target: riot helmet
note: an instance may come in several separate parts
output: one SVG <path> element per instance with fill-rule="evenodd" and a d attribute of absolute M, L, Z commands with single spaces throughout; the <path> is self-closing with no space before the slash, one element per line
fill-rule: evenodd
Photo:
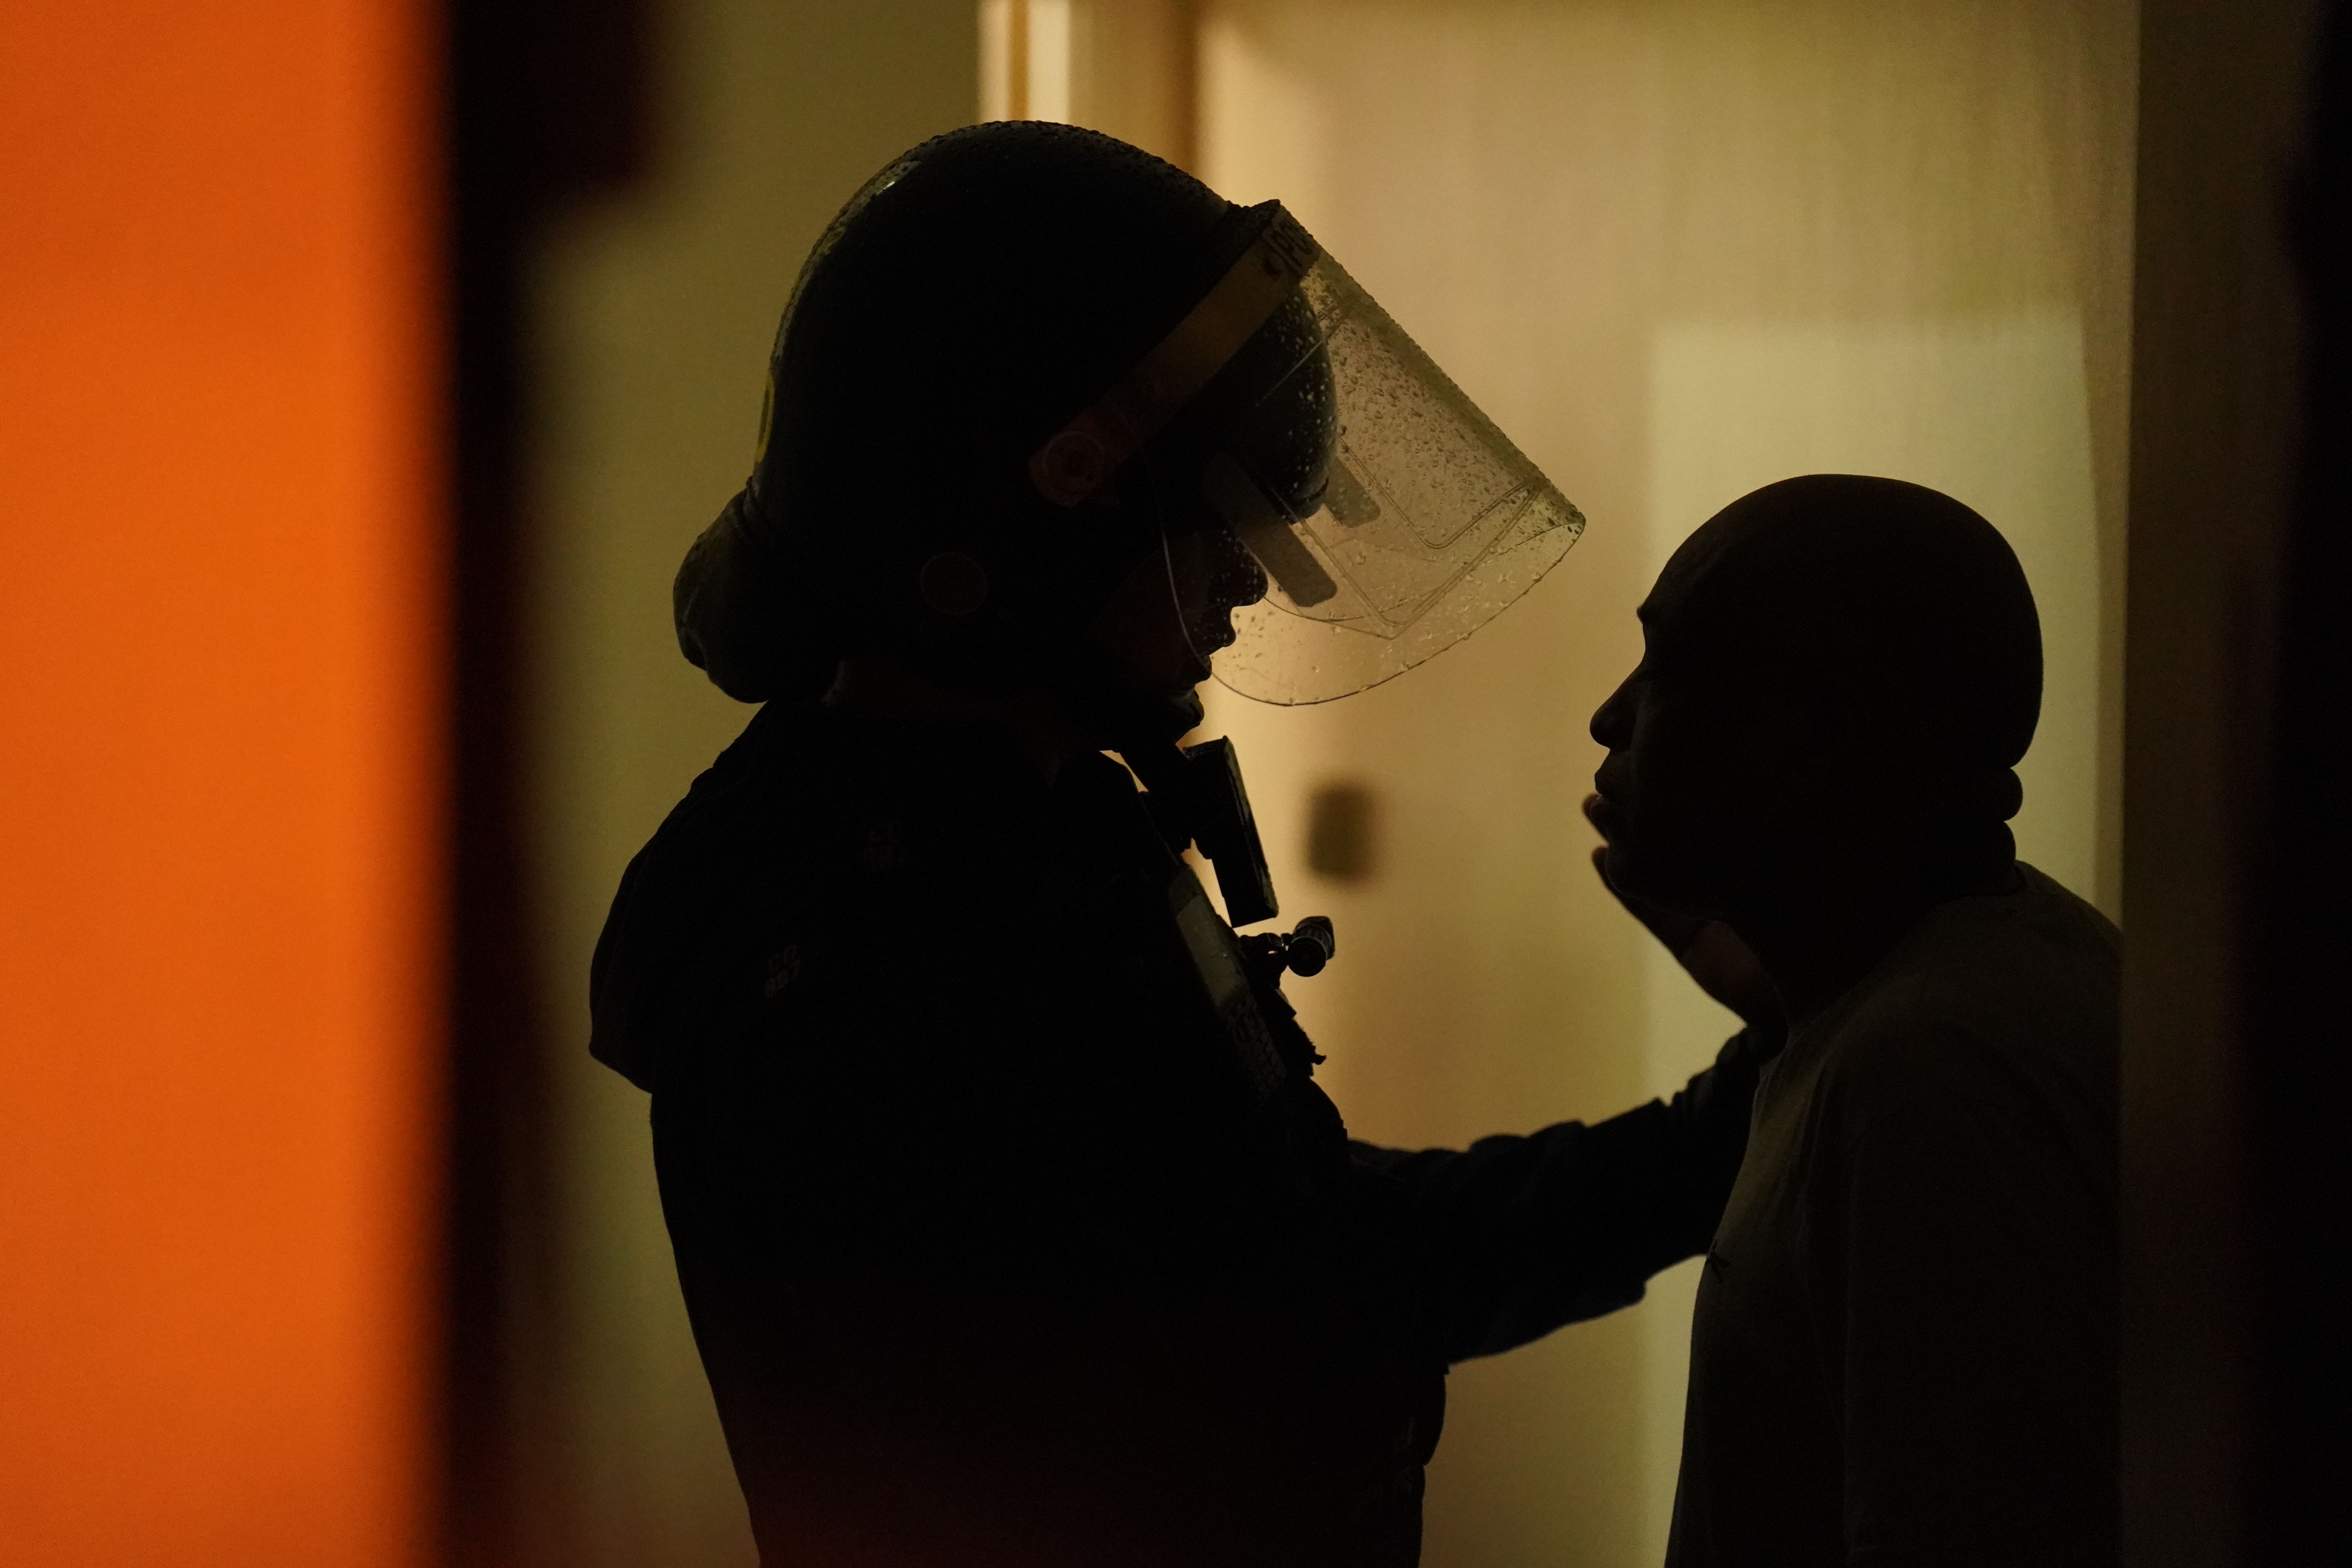
<path fill-rule="evenodd" d="M 1276 704 L 1324 701 L 1380 683 L 1455 643 L 1524 594 L 1575 542 L 1584 520 L 1276 202 L 1238 207 L 1167 163 L 1101 134 L 1057 124 L 1013 121 L 952 132 L 898 158 L 853 197 L 809 256 L 778 330 L 754 472 L 680 571 L 676 602 L 682 647 L 730 693 L 747 700 L 821 689 L 840 657 L 887 650 L 954 687 L 1083 689 L 1100 677 L 1086 632 L 1114 591 L 1143 567 L 1156 574 L 1199 666 L 1241 694 Z"/>

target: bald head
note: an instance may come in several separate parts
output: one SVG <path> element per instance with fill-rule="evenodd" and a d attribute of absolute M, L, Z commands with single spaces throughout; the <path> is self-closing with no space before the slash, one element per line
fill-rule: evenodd
<path fill-rule="evenodd" d="M 2013 769 L 2030 744 L 2039 714 L 2042 669 L 2038 619 L 2021 568 L 2001 535 L 1970 509 L 1930 489 L 1886 479 L 1821 474 L 1786 480 L 1748 495 L 1706 522 L 1674 554 L 1643 608 L 1644 661 L 1594 717 L 1593 733 L 1611 752 L 1597 778 L 1612 880 L 1666 905 L 1710 913 L 1823 864 L 1898 868 L 1924 858 L 2003 859 L 2021 793 Z"/>
<path fill-rule="evenodd" d="M 2014 553 L 1998 531 L 1969 507 L 1933 489 L 1891 479 L 1815 474 L 1778 482 L 1737 500 L 1696 531 L 1670 561 L 1643 612 L 1657 655 L 1691 667 L 1769 665 L 1832 679 L 1851 695 L 1858 717 L 1881 745 L 1932 769 L 2009 770 L 2025 754 L 2038 721 L 2042 682 L 2041 637 L 2032 594 Z"/>

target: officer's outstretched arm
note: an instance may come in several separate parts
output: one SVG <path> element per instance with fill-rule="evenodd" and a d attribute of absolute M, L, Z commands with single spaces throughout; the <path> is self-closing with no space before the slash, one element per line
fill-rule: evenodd
<path fill-rule="evenodd" d="M 1778 1029 L 1750 1026 L 1727 1043 L 1715 1064 L 1668 1102 L 1654 1101 L 1598 1124 L 1564 1122 L 1528 1135 L 1484 1138 L 1466 1150 L 1396 1151 L 1359 1143 L 1352 1146 L 1367 1203 L 1385 1214 L 1419 1272 L 1434 1333 L 1448 1362 L 1499 1352 L 1533 1341 L 1566 1323 L 1601 1315 L 1641 1300 L 1649 1276 L 1708 1247 L 1743 1154 L 1758 1071 L 1782 1044 Z"/>

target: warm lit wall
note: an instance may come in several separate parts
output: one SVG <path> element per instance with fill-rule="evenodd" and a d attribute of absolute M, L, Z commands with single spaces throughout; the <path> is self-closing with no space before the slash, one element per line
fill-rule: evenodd
<path fill-rule="evenodd" d="M 579 216 L 551 238 L 536 277 L 538 492 L 544 520 L 535 558 L 534 810 L 559 1071 L 561 1318 L 563 1430 L 547 1435 L 580 1568 L 719 1568 L 752 1561 L 749 1530 L 681 1304 L 654 1184 L 646 1096 L 585 1057 L 588 956 L 623 868 L 697 774 L 751 717 L 679 657 L 670 622 L 669 581 L 686 548 L 749 472 L 771 337 L 802 258 L 843 201 L 900 150 L 973 118 L 977 42 L 970 0 L 679 0 L 664 7 L 653 168 L 628 196 Z"/>
<path fill-rule="evenodd" d="M 437 1047 L 437 495 L 427 7 L 404 0 L 14 0 L 0 8 L 0 1560 L 16 1568 L 389 1568 L 424 1559 L 430 1386 L 429 1105 Z"/>
<path fill-rule="evenodd" d="M 1187 168 L 1193 163 L 1198 9 L 1195 0 L 977 0 L 980 119 L 1028 119 L 1080 124 L 1119 138 Z"/>
<path fill-rule="evenodd" d="M 1575 807 L 1599 759 L 1585 721 L 1638 653 L 1633 610 L 1667 552 L 1714 510 L 1752 487 L 1798 471 L 1878 471 L 1939 486 L 1982 510 L 2019 547 L 2044 615 L 2051 681 L 2018 833 L 2027 857 L 2115 909 L 2124 366 L 2128 281 L 2133 8 L 2122 0 L 1692 0 L 1554 3 L 1213 0 L 1202 8 L 1197 167 L 1236 201 L 1279 195 L 1591 516 L 1588 537 L 1524 603 L 1465 646 L 1388 687 L 1325 709 L 1275 710 L 1225 697 L 1211 714 L 1240 744 L 1286 907 L 1338 917 L 1341 956 L 1326 976 L 1292 987 L 1330 1063 L 1323 1073 L 1360 1135 L 1420 1144 L 1617 1110 L 1703 1065 L 1729 1026 L 1598 888 Z M 1692 1272 L 1685 1265 L 1633 1310 L 1454 1373 L 1450 1426 L 1430 1481 L 1431 1565 L 1656 1563 L 1675 1481 Z M 1319 881 L 1304 866 L 1305 805 L 1315 785 L 1340 778 L 1369 785 L 1378 804 L 1381 867 L 1360 885 Z"/>

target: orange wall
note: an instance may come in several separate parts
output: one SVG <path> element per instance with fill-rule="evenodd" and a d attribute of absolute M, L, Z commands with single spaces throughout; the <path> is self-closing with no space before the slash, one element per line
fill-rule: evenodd
<path fill-rule="evenodd" d="M 430 1121 L 439 999 L 439 488 L 429 12 L 418 0 L 8 0 L 0 6 L 0 1561 L 12 1566 L 399 1564 L 422 1557 L 431 1259 Z"/>

